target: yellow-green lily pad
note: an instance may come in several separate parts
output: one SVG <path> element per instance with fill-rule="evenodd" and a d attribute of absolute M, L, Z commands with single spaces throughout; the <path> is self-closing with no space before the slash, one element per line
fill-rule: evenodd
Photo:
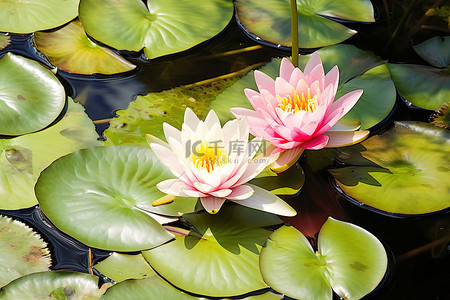
<path fill-rule="evenodd" d="M 98 45 L 87 36 L 80 21 L 76 20 L 55 31 L 49 32 L 35 32 L 34 39 L 37 49 L 46 55 L 50 62 L 55 66 L 64 71 L 80 74 L 90 74 L 99 73 L 108 75 L 133 70 L 136 66 L 127 61 L 119 55 L 107 48 Z"/>
<path fill-rule="evenodd" d="M 47 271 L 50 266 L 51 262 L 49 251 L 47 248 L 47 243 L 43 241 L 39 235 L 26 225 L 21 222 L 0 215 L 0 287 L 3 287 L 13 280 L 20 277 L 31 273 Z"/>
<path fill-rule="evenodd" d="M 342 160 L 348 165 L 344 167 L 330 170 L 340 188 L 348 195 L 362 204 L 388 214 L 411 215 L 417 215 L 430 213 L 450 208 L 450 200 L 448 196 L 450 189 L 449 177 L 450 165 L 448 158 L 450 154 L 450 133 L 446 129 L 437 127 L 427 123 L 417 122 L 396 122 L 396 126 L 381 135 L 374 136 L 356 146 L 345 148 L 346 158 Z"/>

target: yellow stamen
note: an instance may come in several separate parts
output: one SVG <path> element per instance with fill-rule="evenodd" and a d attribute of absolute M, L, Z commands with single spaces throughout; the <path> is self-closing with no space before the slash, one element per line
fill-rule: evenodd
<path fill-rule="evenodd" d="M 207 141 L 195 147 L 196 152 L 192 152 L 189 158 L 198 169 L 202 168 L 206 170 L 210 173 L 218 166 L 225 166 L 228 162 L 228 158 L 223 148 L 218 147 L 218 145 L 211 146 Z"/>
<path fill-rule="evenodd" d="M 314 112 L 317 108 L 318 105 L 317 100 L 317 95 L 311 98 L 311 92 L 309 87 L 305 98 L 305 93 L 303 93 L 299 96 L 293 88 L 293 99 L 290 95 L 283 97 L 277 95 L 277 98 L 279 102 L 278 108 L 279 107 L 287 112 L 293 113 L 297 113 L 299 111 L 305 111 Z"/>

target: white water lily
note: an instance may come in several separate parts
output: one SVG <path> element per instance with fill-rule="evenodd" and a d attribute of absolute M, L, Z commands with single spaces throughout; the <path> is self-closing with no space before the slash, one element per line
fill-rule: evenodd
<path fill-rule="evenodd" d="M 146 136 L 151 148 L 158 157 L 171 171 L 178 178 L 162 181 L 156 187 L 167 194 L 186 197 L 199 197 L 204 208 L 210 213 L 217 213 L 222 205 L 227 199 L 241 205 L 285 216 L 293 216 L 297 213 L 280 198 L 266 190 L 257 186 L 247 183 L 261 172 L 267 166 L 274 162 L 279 155 L 274 155 L 266 157 L 262 155 L 254 156 L 261 146 L 261 139 L 248 140 L 249 130 L 247 119 L 229 121 L 222 128 L 219 119 L 212 109 L 204 121 L 199 120 L 193 111 L 188 108 L 185 112 L 184 121 L 181 131 L 166 123 L 162 124 L 167 143 L 151 135 Z"/>

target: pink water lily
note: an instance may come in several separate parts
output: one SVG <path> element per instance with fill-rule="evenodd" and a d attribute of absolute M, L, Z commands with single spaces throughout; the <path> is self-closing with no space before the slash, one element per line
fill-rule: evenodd
<path fill-rule="evenodd" d="M 254 136 L 261 137 L 273 145 L 272 153 L 281 153 L 276 162 L 272 165 L 272 169 L 278 172 L 284 171 L 298 159 L 304 149 L 317 150 L 326 147 L 339 147 L 353 144 L 363 140 L 368 135 L 369 131 L 352 131 L 359 128 L 359 124 L 338 122 L 355 104 L 362 94 L 363 90 L 356 90 L 348 93 L 333 102 L 338 87 L 339 77 L 338 66 L 334 67 L 325 75 L 319 53 L 314 51 L 303 72 L 299 68 L 295 68 L 287 58 L 282 59 L 280 69 L 280 76 L 274 80 L 263 72 L 255 71 L 254 76 L 259 92 L 246 88 L 244 92 L 254 109 L 236 108 L 230 109 L 237 119 L 247 117 L 250 131 Z"/>
<path fill-rule="evenodd" d="M 278 197 L 260 187 L 247 183 L 276 159 L 278 155 L 254 157 L 261 144 L 261 139 L 255 139 L 249 142 L 249 127 L 246 119 L 228 121 L 222 128 L 219 120 L 215 112 L 211 110 L 204 121 L 199 120 L 193 111 L 188 108 L 185 112 L 184 121 L 181 131 L 166 123 L 162 124 L 167 143 L 151 135 L 146 135 L 151 148 L 160 160 L 169 168 L 176 178 L 163 181 L 157 184 L 157 188 L 166 194 L 187 197 L 199 197 L 204 208 L 211 213 L 217 213 L 226 199 L 242 205 L 269 212 L 287 216 L 292 216 L 297 213 L 291 207 Z"/>

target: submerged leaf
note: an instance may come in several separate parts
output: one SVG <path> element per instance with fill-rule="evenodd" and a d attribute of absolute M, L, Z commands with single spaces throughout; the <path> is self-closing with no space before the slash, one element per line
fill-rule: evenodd
<path fill-rule="evenodd" d="M 193 2 L 188 0 L 156 0 L 147 2 L 147 8 L 141 0 L 119 0 L 115 1 L 101 0 L 83 0 L 80 4 L 80 18 L 88 34 L 94 38 L 116 49 L 138 51 L 144 48 L 145 55 L 150 59 L 186 50 L 217 35 L 224 29 L 231 19 L 233 14 L 233 3 L 229 0 L 214 0 Z"/>
<path fill-rule="evenodd" d="M 416 52 L 425 60 L 432 65 L 439 68 L 444 68 L 450 65 L 450 36 L 440 37 L 436 36 L 424 42 L 413 47 Z"/>
<path fill-rule="evenodd" d="M 11 210 L 30 207 L 37 204 L 37 200 L 34 191 L 34 185 L 41 171 L 59 157 L 81 149 L 101 144 L 97 140 L 98 136 L 91 121 L 85 113 L 83 107 L 69 99 L 68 109 L 64 117 L 56 124 L 44 130 L 34 133 L 10 139 L 0 139 L 0 209 Z"/>
<path fill-rule="evenodd" d="M 10 36 L 6 34 L 2 33 L 0 33 L 0 50 L 2 50 L 10 45 L 11 39 L 10 41 Z"/>
<path fill-rule="evenodd" d="M 299 41 L 299 47 L 304 48 L 314 48 L 336 44 L 341 42 L 347 39 L 357 32 L 350 29 L 326 17 L 332 17 L 347 20 L 365 22 L 374 22 L 373 9 L 371 2 L 367 0 L 344 0 L 312 1 L 302 0 L 297 2 Z M 259 1 L 253 0 L 236 0 L 237 17 L 242 24 L 250 33 L 255 35 L 260 39 L 267 41 L 275 45 L 292 46 L 291 19 L 291 13 L 289 0 L 275 0 L 265 1 L 263 6 Z"/>
<path fill-rule="evenodd" d="M 11 281 L 22 276 L 32 273 L 46 271 L 50 266 L 51 261 L 49 252 L 47 248 L 47 244 L 43 241 L 39 235 L 26 225 L 21 222 L 0 215 L 0 287 L 3 287 Z"/>
<path fill-rule="evenodd" d="M 23 33 L 31 33 L 36 31 L 54 28 L 64 24 L 75 18 L 78 14 L 78 5 L 81 0 L 29 0 L 25 1 L 0 1 L 0 32 Z"/>
<path fill-rule="evenodd" d="M 53 65 L 64 71 L 81 74 L 91 74 L 95 73 L 108 74 L 112 74 L 130 71 L 136 67 L 108 48 L 102 47 L 88 38 L 79 20 L 76 20 L 56 31 L 50 32 L 35 32 L 34 39 L 37 49 L 45 54 Z"/>
<path fill-rule="evenodd" d="M 51 124 L 58 116 L 65 106 L 66 96 L 64 88 L 53 73 L 35 61 L 8 52 L 0 60 L 0 112 L 1 116 L 0 121 L 0 135 L 22 135 L 40 130 Z"/>

